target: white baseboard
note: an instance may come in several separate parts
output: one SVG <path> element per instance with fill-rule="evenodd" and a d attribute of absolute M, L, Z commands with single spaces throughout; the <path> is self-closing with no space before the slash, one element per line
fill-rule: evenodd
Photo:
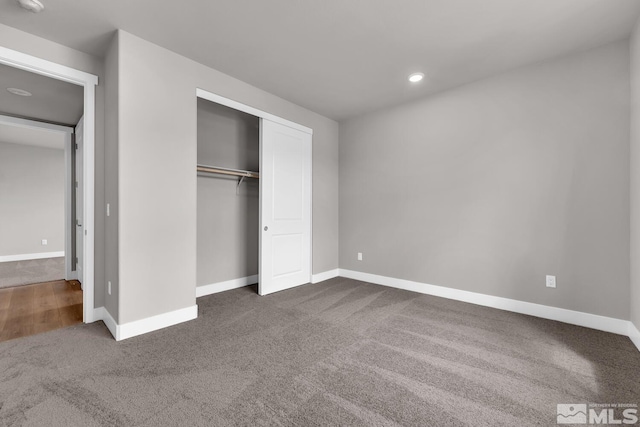
<path fill-rule="evenodd" d="M 84 323 L 90 323 L 98 320 L 102 320 L 114 338 L 118 341 L 133 337 L 188 321 L 197 318 L 197 305 L 154 316 L 125 324 L 118 325 L 109 312 L 105 307 L 100 307 L 93 310 L 94 319 L 90 321 Z"/>
<path fill-rule="evenodd" d="M 334 278 L 339 276 L 339 269 L 334 269 L 332 270 L 331 270 L 316 274 L 313 274 L 312 277 L 311 283 L 315 284 L 320 282 Z"/>
<path fill-rule="evenodd" d="M 115 339 L 118 341 L 122 340 L 171 326 L 191 320 L 196 319 L 198 311 L 196 304 L 185 308 L 123 324 L 115 324 Z M 107 328 L 111 329 L 107 323 Z"/>
<path fill-rule="evenodd" d="M 236 279 L 230 280 L 196 287 L 196 298 L 212 294 L 226 291 L 239 288 L 258 283 L 258 275 L 254 275 Z"/>
<path fill-rule="evenodd" d="M 636 326 L 631 322 L 627 322 L 629 323 L 628 328 L 628 335 L 631 340 L 638 349 L 639 351 L 640 349 L 640 332 Z"/>
<path fill-rule="evenodd" d="M 258 275 L 253 275 L 245 277 L 206 285 L 198 286 L 196 288 L 196 298 L 217 293 L 239 288 L 258 283 Z M 312 275 L 311 283 L 318 283 L 339 276 L 339 268 Z"/>
<path fill-rule="evenodd" d="M 406 280 L 393 278 L 355 271 L 340 269 L 340 276 L 367 282 L 416 292 L 470 303 L 538 317 L 586 327 L 627 336 L 629 335 L 629 321 L 581 312 L 505 298 L 493 296 L 450 288 Z"/>
<path fill-rule="evenodd" d="M 106 311 L 105 307 L 101 307 L 92 309 L 86 311 L 88 312 L 86 313 L 87 317 L 83 319 L 84 323 L 92 323 L 100 320 L 104 320 L 105 313 Z"/>
<path fill-rule="evenodd" d="M 106 307 L 98 307 L 94 311 L 96 318 L 95 320 L 102 320 L 105 325 L 108 329 L 113 337 L 116 338 L 117 334 L 117 324 Z"/>
<path fill-rule="evenodd" d="M 0 256 L 0 262 L 8 262 L 19 261 L 41 259 L 50 258 L 65 257 L 65 251 L 58 251 L 56 252 L 50 252 L 38 253 L 24 254 L 12 255 Z"/>

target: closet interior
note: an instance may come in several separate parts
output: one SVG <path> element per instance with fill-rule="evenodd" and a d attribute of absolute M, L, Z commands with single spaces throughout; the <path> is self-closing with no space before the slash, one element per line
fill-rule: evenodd
<path fill-rule="evenodd" d="M 259 208 L 260 118 L 207 100 L 198 98 L 197 107 L 197 287 L 237 280 L 250 284 L 258 282 L 259 244 Z"/>

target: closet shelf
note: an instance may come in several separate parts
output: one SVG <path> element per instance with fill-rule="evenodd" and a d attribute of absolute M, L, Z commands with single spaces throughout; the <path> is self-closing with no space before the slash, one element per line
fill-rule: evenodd
<path fill-rule="evenodd" d="M 234 176 L 245 178 L 250 178 L 259 179 L 259 174 L 258 172 L 242 170 L 226 168 L 213 166 L 203 165 L 197 164 L 197 172 L 218 174 Z"/>

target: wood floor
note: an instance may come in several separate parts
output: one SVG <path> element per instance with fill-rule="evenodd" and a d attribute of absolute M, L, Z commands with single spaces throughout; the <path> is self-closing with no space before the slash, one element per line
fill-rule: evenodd
<path fill-rule="evenodd" d="M 59 280 L 50 282 L 0 289 L 0 342 L 12 339 L 49 331 L 73 325 L 82 322 L 83 311 L 82 307 L 83 297 L 80 282 Z"/>

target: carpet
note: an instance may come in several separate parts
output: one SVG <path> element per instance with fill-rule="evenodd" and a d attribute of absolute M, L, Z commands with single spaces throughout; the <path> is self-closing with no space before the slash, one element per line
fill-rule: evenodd
<path fill-rule="evenodd" d="M 64 257 L 57 257 L 55 258 L 50 258 L 31 260 L 4 262 L 0 263 L 0 288 L 60 280 L 64 280 L 65 276 L 65 272 Z"/>
<path fill-rule="evenodd" d="M 306 426 L 335 425 L 374 426 L 414 425 L 427 426 L 556 426 L 556 405 L 587 403 L 640 403 L 640 354 L 627 337 L 518 314 L 340 278 L 260 297 L 253 286 L 198 298 L 199 315 L 196 320 L 116 343 L 101 322 L 71 327 L 49 333 L 0 343 L 0 425 L 23 426 L 188 426 L 267 425 Z"/>

